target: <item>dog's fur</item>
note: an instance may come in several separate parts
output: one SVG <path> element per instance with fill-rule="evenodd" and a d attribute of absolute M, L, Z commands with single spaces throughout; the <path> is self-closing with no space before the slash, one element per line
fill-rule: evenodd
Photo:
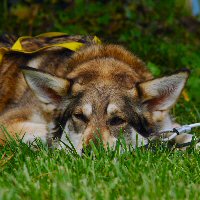
<path fill-rule="evenodd" d="M 173 124 L 169 114 L 169 110 L 176 102 L 179 97 L 188 77 L 188 71 L 181 71 L 173 75 L 155 79 L 140 59 L 122 47 L 117 45 L 95 44 L 90 37 L 84 38 L 80 37 L 60 36 L 61 37 L 47 38 L 42 37 L 25 39 L 22 43 L 23 47 L 27 50 L 33 50 L 46 45 L 62 42 L 71 41 L 84 41 L 86 45 L 75 53 L 67 49 L 54 47 L 32 54 L 9 53 L 5 55 L 0 67 L 0 124 L 5 126 L 14 138 L 16 134 L 26 142 L 33 141 L 36 136 L 48 142 L 49 146 L 55 145 L 60 145 L 57 141 L 61 140 L 68 143 L 66 139 L 66 134 L 68 135 L 77 150 L 81 150 L 84 144 L 88 144 L 92 139 L 95 143 L 96 137 L 100 137 L 103 141 L 104 145 L 114 146 L 119 136 L 119 133 L 122 132 L 128 144 L 136 145 L 136 133 L 138 133 L 140 142 L 145 142 L 145 138 L 151 133 L 172 128 Z M 0 141 L 2 145 L 7 141 L 3 130 L 0 134 Z M 14 43 L 7 41 L 0 44 L 9 47 Z"/>

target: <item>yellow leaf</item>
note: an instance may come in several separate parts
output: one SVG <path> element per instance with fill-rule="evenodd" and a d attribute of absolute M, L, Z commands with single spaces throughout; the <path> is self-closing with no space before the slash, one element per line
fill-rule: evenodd
<path fill-rule="evenodd" d="M 190 100 L 189 96 L 186 90 L 184 89 L 182 93 L 183 97 L 185 101 L 189 102 Z"/>

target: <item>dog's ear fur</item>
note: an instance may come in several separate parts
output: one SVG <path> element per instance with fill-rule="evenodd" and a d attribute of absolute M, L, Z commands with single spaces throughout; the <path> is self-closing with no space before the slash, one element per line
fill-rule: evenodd
<path fill-rule="evenodd" d="M 20 69 L 21 67 L 24 76 L 27 83 L 34 93 L 38 98 L 41 102 L 46 103 L 51 103 L 55 104 L 59 103 L 62 99 L 63 96 L 66 95 L 69 89 L 70 84 L 68 80 L 63 79 L 41 71 L 33 68 L 21 66 Z"/>
<path fill-rule="evenodd" d="M 162 111 L 170 109 L 176 102 L 182 91 L 184 87 L 189 75 L 189 71 L 188 70 L 184 70 L 170 76 L 159 78 L 145 82 L 138 84 L 138 91 L 140 95 L 143 104 L 147 106 L 149 110 L 154 111 L 158 110 Z"/>

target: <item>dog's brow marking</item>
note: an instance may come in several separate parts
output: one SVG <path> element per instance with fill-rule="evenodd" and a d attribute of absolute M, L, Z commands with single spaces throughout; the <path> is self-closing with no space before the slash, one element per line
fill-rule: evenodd
<path fill-rule="evenodd" d="M 117 109 L 118 109 L 116 105 L 111 103 L 111 104 L 108 105 L 107 110 L 107 114 L 111 114 L 117 111 Z"/>
<path fill-rule="evenodd" d="M 87 105 L 86 103 L 83 107 L 83 111 L 84 115 L 86 115 L 88 118 L 92 113 L 92 105 L 88 103 Z"/>

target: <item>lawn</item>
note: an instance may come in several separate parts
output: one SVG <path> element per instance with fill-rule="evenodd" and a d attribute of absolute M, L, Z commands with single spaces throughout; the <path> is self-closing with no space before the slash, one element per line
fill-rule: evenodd
<path fill-rule="evenodd" d="M 106 152 L 100 149 L 92 154 L 86 154 L 81 157 L 71 153 L 67 153 L 60 151 L 51 151 L 40 145 L 37 151 L 33 151 L 24 144 L 18 145 L 12 143 L 0 151 L 1 160 L 0 165 L 0 199 L 197 199 L 200 195 L 200 181 L 199 177 L 200 171 L 200 152 L 192 149 L 185 152 L 177 151 L 172 152 L 165 148 L 158 147 L 153 151 L 142 149 L 137 149 L 133 151 L 124 151 L 122 155 L 118 149 Z"/>
<path fill-rule="evenodd" d="M 149 0 L 141 1 L 124 1 L 125 3 L 118 1 L 85 1 L 81 0 L 69 1 L 46 0 L 41 3 L 32 0 L 26 1 L 19 0 L 11 1 L 3 0 L 0 9 L 0 33 L 6 32 L 21 35 L 36 35 L 44 32 L 53 31 L 66 32 L 70 34 L 83 34 L 96 35 L 104 41 L 123 45 L 143 59 L 149 68 L 156 77 L 171 73 L 182 68 L 188 68 L 192 71 L 183 95 L 172 110 L 172 114 L 180 124 L 187 124 L 200 122 L 200 94 L 199 90 L 200 80 L 200 23 L 197 18 L 192 17 L 183 0 L 173 1 L 153 1 Z M 95 149 L 92 154 L 87 153 L 81 157 L 72 152 L 67 154 L 63 151 L 51 150 L 39 143 L 34 151 L 25 144 L 12 141 L 4 147 L 0 147 L 0 199 L 129 199 L 199 199 L 200 193 L 200 150 L 196 150 L 192 147 L 186 151 L 170 150 L 162 145 L 150 150 L 142 149 L 120 151 L 120 145 L 114 150 L 105 151 L 101 148 Z M 200 137 L 200 129 L 194 129 L 192 133 Z"/>

